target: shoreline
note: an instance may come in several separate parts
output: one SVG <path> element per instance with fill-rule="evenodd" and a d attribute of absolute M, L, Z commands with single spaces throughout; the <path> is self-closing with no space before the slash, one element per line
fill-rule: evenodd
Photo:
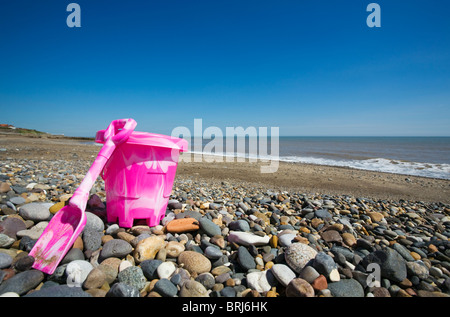
<path fill-rule="evenodd" d="M 222 162 L 217 162 L 218 156 L 206 156 L 211 162 L 204 161 L 198 162 L 185 162 L 181 159 L 178 165 L 176 179 L 194 178 L 207 182 L 215 182 L 224 180 L 252 186 L 258 186 L 272 190 L 291 191 L 335 195 L 346 195 L 381 200 L 410 200 L 414 201 L 450 203 L 450 180 L 407 175 L 365 170 L 348 167 L 308 164 L 310 163 L 294 163 L 279 161 L 278 171 L 274 173 L 264 174 L 260 172 L 261 166 L 269 166 L 270 162 L 247 162 L 238 162 L 236 157 L 229 163 L 224 156 Z M 40 160 L 82 160 L 91 163 L 96 156 L 100 148 L 95 145 L 83 144 L 79 138 L 64 137 L 60 138 L 32 137 L 16 135 L 1 135 L 0 140 L 0 148 L 6 150 L 0 152 L 0 160 L 4 161 L 8 158 L 17 159 Z"/>

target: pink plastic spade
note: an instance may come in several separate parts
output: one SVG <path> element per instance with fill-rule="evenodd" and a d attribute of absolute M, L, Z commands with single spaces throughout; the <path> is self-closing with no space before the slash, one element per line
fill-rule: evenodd
<path fill-rule="evenodd" d="M 117 146 L 126 141 L 133 131 L 137 124 L 134 119 L 121 119 L 112 121 L 106 130 L 104 137 L 106 141 L 82 182 L 75 192 L 70 200 L 68 205 L 59 210 L 51 220 L 29 254 L 34 257 L 35 261 L 32 267 L 48 274 L 52 274 L 84 228 L 86 223 L 86 217 L 85 210 L 89 195 L 90 190 Z"/>

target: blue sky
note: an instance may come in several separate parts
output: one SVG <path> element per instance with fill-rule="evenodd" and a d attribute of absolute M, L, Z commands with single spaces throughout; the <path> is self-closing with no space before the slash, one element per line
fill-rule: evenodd
<path fill-rule="evenodd" d="M 9 123 L 18 126 L 74 136 L 94 136 L 96 131 L 104 128 L 114 119 L 133 117 L 138 123 L 137 130 L 168 134 L 177 126 L 185 126 L 193 130 L 194 118 L 203 118 L 203 126 L 234 127 L 280 127 L 280 135 L 323 136 L 450 136 L 450 2 L 439 0 L 402 1 L 398 0 L 377 1 L 381 8 L 381 28 L 369 28 L 366 24 L 368 0 L 338 1 L 194 0 L 135 1 L 97 0 L 75 1 L 81 6 L 81 28 L 69 28 L 66 24 L 68 1 L 57 0 L 35 1 L 17 1 L 0 2 L 0 123 Z"/>

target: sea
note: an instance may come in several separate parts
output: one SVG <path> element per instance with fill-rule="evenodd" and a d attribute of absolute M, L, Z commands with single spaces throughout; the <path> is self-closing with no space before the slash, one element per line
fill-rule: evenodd
<path fill-rule="evenodd" d="M 356 169 L 441 179 L 450 179 L 450 137 L 343 137 L 281 136 L 277 139 L 266 138 L 261 141 L 256 137 L 235 137 L 230 147 L 226 138 L 213 139 L 194 138 L 188 139 L 190 153 L 202 153 L 210 155 L 246 158 L 252 158 L 256 160 L 278 160 L 283 162 L 302 163 L 331 166 L 347 167 Z"/>
<path fill-rule="evenodd" d="M 278 138 L 278 148 L 275 148 L 276 142 L 268 137 L 266 147 L 259 147 L 259 141 L 248 137 L 239 144 L 239 138 L 235 136 L 234 146 L 231 150 L 224 139 L 222 147 L 214 146 L 214 139 L 201 139 L 202 148 L 199 152 L 199 147 L 195 148 L 194 137 L 190 143 L 190 150 L 194 153 L 202 152 L 208 154 L 263 159 L 275 159 L 286 162 L 346 167 L 357 169 L 442 179 L 450 179 L 450 137 L 310 137 L 284 136 Z M 252 151 L 251 144 L 254 146 Z"/>

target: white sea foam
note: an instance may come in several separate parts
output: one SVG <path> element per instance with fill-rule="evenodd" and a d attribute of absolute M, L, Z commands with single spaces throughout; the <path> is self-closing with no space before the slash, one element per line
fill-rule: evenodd
<path fill-rule="evenodd" d="M 450 164 L 445 164 L 425 163 L 404 161 L 382 158 L 378 158 L 362 160 L 337 160 L 324 158 L 292 156 L 286 156 L 274 157 L 269 155 L 265 156 L 252 155 L 240 153 L 205 153 L 192 151 L 185 154 L 189 155 L 189 153 L 196 154 L 200 154 L 218 156 L 229 156 L 238 158 L 251 158 L 263 161 L 278 160 L 282 162 L 300 163 L 342 167 L 347 167 L 356 169 L 374 171 L 398 174 L 443 179 L 450 179 Z"/>

